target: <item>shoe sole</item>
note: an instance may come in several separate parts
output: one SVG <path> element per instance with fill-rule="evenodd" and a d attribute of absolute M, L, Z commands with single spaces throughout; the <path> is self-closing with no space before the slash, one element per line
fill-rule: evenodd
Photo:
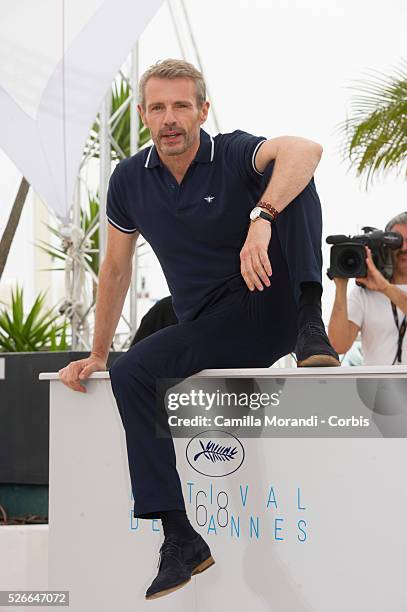
<path fill-rule="evenodd" d="M 156 599 L 169 594 L 175 591 L 189 583 L 192 580 L 190 579 L 187 580 L 173 587 L 166 589 L 145 597 L 146 600 Z"/>
<path fill-rule="evenodd" d="M 215 562 L 212 556 L 209 556 L 207 559 L 202 562 L 193 570 L 191 575 L 195 575 L 196 574 L 201 573 L 213 565 Z"/>
<path fill-rule="evenodd" d="M 166 589 L 145 597 L 146 600 L 155 599 L 169 594 L 181 588 L 190 582 L 191 578 L 173 587 Z M 191 575 L 191 576 L 197 574 L 201 573 L 213 565 L 215 562 L 212 555 L 195 567 Z"/>
<path fill-rule="evenodd" d="M 333 356 L 329 355 L 311 355 L 311 356 L 301 361 L 297 361 L 297 367 L 330 367 L 341 366 L 340 361 Z"/>

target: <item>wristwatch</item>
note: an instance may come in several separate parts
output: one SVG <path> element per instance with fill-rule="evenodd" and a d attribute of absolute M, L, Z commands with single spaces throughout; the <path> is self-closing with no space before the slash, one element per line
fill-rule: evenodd
<path fill-rule="evenodd" d="M 270 223 L 274 221 L 273 217 L 269 214 L 265 212 L 260 207 L 256 206 L 251 210 L 250 215 L 250 220 L 253 222 L 257 221 L 260 218 L 266 219 L 266 220 L 270 222 Z"/>

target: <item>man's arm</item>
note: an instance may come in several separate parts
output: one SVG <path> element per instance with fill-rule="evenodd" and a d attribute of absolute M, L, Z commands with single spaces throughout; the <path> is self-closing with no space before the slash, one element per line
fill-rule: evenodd
<path fill-rule="evenodd" d="M 407 315 L 407 293 L 395 285 L 388 282 L 386 286 L 381 292 L 388 297 L 395 305 L 399 307 L 402 312 Z"/>
<path fill-rule="evenodd" d="M 272 176 L 261 199 L 270 203 L 279 213 L 302 192 L 311 180 L 322 156 L 323 149 L 320 144 L 300 137 L 283 136 L 266 141 L 260 146 L 255 159 L 255 166 L 259 172 L 263 172 L 271 161 L 275 160 Z"/>
<path fill-rule="evenodd" d="M 336 288 L 335 299 L 328 327 L 328 336 L 331 343 L 335 350 L 340 354 L 346 353 L 351 347 L 357 336 L 360 329 L 358 325 L 348 319 L 347 302 L 347 290 L 348 278 L 334 278 Z"/>
<path fill-rule="evenodd" d="M 280 212 L 302 192 L 311 180 L 322 154 L 322 146 L 315 142 L 299 137 L 282 136 L 264 142 L 259 148 L 254 161 L 256 169 L 262 173 L 271 161 L 275 160 L 271 178 L 261 198 Z M 267 251 L 271 236 L 271 226 L 269 221 L 260 218 L 254 223 L 250 223 L 247 238 L 240 253 L 241 267 L 241 273 L 248 287 L 252 291 L 256 288 L 263 291 L 263 283 L 270 287 L 270 281 L 268 277 L 272 275 L 272 270 Z"/>
<path fill-rule="evenodd" d="M 131 279 L 132 267 L 132 258 L 139 233 L 125 233 L 108 224 L 108 237 L 106 254 L 100 270 L 96 301 L 95 328 L 93 346 L 90 356 L 84 359 L 73 361 L 67 366 L 59 371 L 60 378 L 66 385 L 74 390 L 86 392 L 86 387 L 80 384 L 80 380 L 87 378 L 92 372 L 105 370 L 110 347 L 122 310 Z"/>

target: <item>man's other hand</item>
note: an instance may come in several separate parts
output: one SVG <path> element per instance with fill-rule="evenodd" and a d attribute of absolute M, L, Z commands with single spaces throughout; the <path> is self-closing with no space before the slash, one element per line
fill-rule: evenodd
<path fill-rule="evenodd" d="M 240 253 L 241 267 L 241 273 L 250 291 L 252 291 L 256 288 L 262 291 L 263 289 L 262 281 L 266 287 L 271 285 L 269 278 L 272 274 L 272 270 L 268 255 L 268 248 L 271 237 L 271 222 L 261 218 L 254 222 L 251 222 L 249 228 L 246 240 Z"/>
<path fill-rule="evenodd" d="M 70 362 L 67 366 L 59 370 L 59 378 L 64 384 L 75 391 L 86 392 L 86 387 L 80 384 L 80 381 L 90 376 L 93 372 L 106 370 L 106 361 L 99 357 L 91 354 L 88 358 Z"/>
<path fill-rule="evenodd" d="M 388 280 L 384 277 L 374 264 L 370 249 L 366 245 L 365 249 L 367 254 L 366 259 L 367 269 L 367 273 L 365 277 L 359 277 L 355 280 L 368 289 L 376 291 L 384 291 L 389 284 Z"/>

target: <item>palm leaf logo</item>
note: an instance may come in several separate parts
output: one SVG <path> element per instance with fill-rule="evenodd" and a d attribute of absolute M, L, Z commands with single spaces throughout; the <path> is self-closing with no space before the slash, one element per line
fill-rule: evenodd
<path fill-rule="evenodd" d="M 217 461 L 230 461 L 231 459 L 235 459 L 235 455 L 237 451 L 236 447 L 227 446 L 222 446 L 213 442 L 209 440 L 205 447 L 200 439 L 200 444 L 203 450 L 194 456 L 194 461 L 197 461 L 198 457 L 202 455 L 214 463 Z"/>

